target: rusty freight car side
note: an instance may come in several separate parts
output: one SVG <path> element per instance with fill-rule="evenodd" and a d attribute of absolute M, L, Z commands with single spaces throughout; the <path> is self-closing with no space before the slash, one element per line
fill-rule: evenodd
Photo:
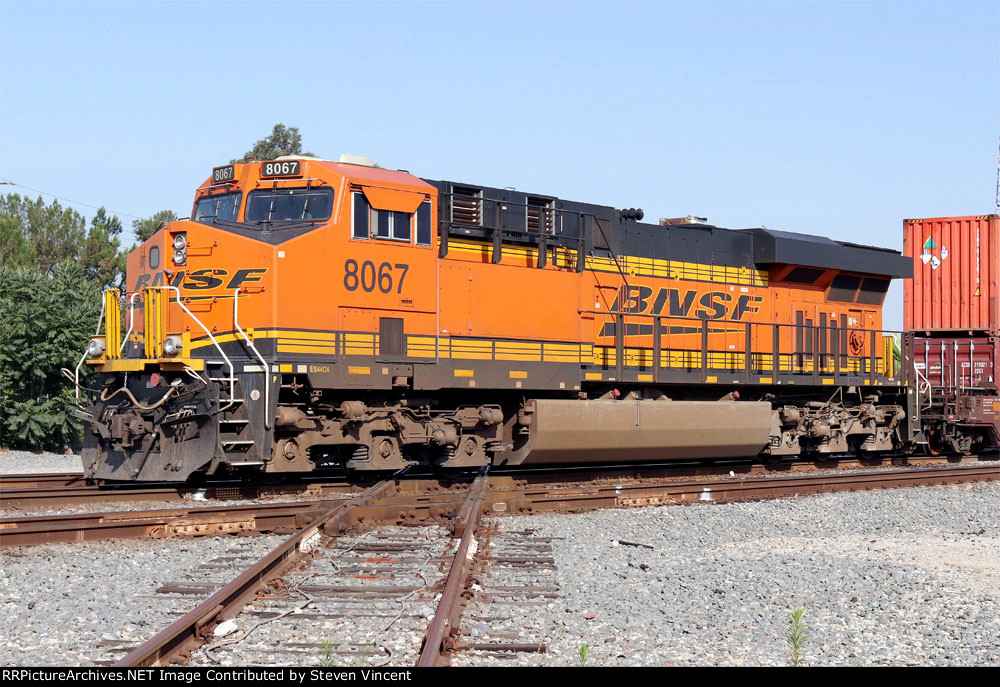
<path fill-rule="evenodd" d="M 996 337 L 940 336 L 932 337 L 916 337 L 913 346 L 914 365 L 917 375 L 917 398 L 920 416 L 929 450 L 933 453 L 954 452 L 968 454 L 972 452 L 994 450 L 1000 443 L 1000 398 L 996 376 L 996 363 L 1000 355 L 1000 340 Z"/>

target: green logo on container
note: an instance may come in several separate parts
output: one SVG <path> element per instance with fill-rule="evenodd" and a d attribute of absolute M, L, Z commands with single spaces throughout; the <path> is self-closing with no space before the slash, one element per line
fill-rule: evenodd
<path fill-rule="evenodd" d="M 935 271 L 941 265 L 943 260 L 947 259 L 949 253 L 946 246 L 941 248 L 938 256 L 930 252 L 938 247 L 932 236 L 928 236 L 923 246 L 923 252 L 919 257 L 923 264 L 928 265 Z"/>

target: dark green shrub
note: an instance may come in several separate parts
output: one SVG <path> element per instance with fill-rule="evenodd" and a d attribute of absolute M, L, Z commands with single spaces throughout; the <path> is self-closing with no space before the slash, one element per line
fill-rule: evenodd
<path fill-rule="evenodd" d="M 64 262 L 56 265 L 46 274 L 32 267 L 0 267 L 0 446 L 15 448 L 62 450 L 65 445 L 77 445 L 82 437 L 82 423 L 69 415 L 76 405 L 74 387 L 60 373 L 61 368 L 74 369 L 80 360 L 89 337 L 95 333 L 101 302 L 101 292 L 78 263 Z"/>

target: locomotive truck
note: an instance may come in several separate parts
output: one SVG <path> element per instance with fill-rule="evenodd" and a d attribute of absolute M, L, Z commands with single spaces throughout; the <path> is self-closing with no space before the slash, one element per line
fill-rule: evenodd
<path fill-rule="evenodd" d="M 913 449 L 921 436 L 910 337 L 882 331 L 882 304 L 891 279 L 911 277 L 914 262 L 897 251 L 764 228 L 724 229 L 693 217 L 644 224 L 643 213 L 504 188 L 420 178 L 347 155 L 335 161 L 294 156 L 218 167 L 196 191 L 191 218 L 166 224 L 128 256 L 126 292 L 106 291 L 102 332 L 91 339 L 83 361 L 97 373 L 77 388 L 86 403 L 83 460 L 86 476 L 111 480 L 186 480 L 203 475 L 306 473 L 321 470 L 386 472 L 417 466 L 466 470 L 495 466 L 757 457 L 768 461 L 852 454 L 874 456 Z"/>

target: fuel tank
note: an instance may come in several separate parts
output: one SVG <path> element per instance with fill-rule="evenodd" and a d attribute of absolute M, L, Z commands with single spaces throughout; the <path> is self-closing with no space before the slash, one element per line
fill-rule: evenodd
<path fill-rule="evenodd" d="M 730 458 L 756 456 L 769 442 L 773 406 L 769 402 L 638 400 L 583 400 L 538 399 L 527 401 L 518 421 L 522 433 L 527 429 L 528 441 L 504 457 L 509 465 L 557 464 L 561 463 Z"/>

